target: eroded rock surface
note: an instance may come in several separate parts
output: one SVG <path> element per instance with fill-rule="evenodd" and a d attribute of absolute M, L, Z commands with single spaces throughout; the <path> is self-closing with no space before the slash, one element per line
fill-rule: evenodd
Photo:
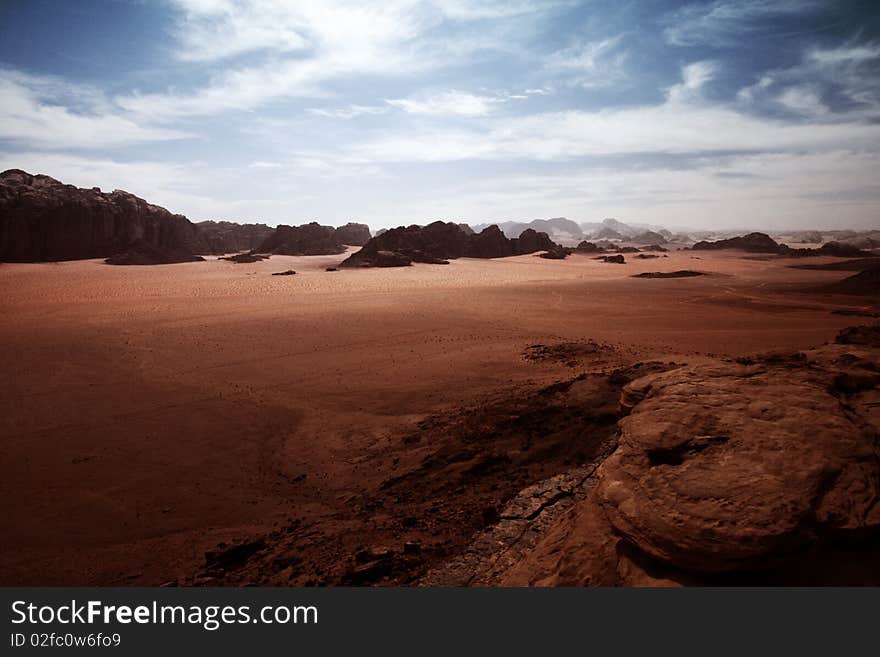
<path fill-rule="evenodd" d="M 119 264 L 152 264 L 198 260 L 194 255 L 205 250 L 197 227 L 182 215 L 175 214 L 124 191 L 102 192 L 99 188 L 86 189 L 64 184 L 48 176 L 31 174 L 15 169 L 0 173 L 0 261 L 15 262 L 31 262 L 105 258 L 119 254 Z"/>
<path fill-rule="evenodd" d="M 621 396 L 620 436 L 617 450 L 598 468 L 596 488 L 553 526 L 530 553 L 492 580 L 494 584 L 595 585 L 804 584 L 860 584 L 880 582 L 880 449 L 878 445 L 880 368 L 877 349 L 859 338 L 857 344 L 831 345 L 799 354 L 777 354 L 733 361 L 704 361 L 636 379 L 625 387 Z"/>

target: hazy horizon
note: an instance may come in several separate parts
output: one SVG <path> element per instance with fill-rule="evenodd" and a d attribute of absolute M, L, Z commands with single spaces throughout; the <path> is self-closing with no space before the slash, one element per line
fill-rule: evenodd
<path fill-rule="evenodd" d="M 11 2 L 0 5 L 0 168 L 43 173 L 75 186 L 123 189 L 198 221 L 210 219 L 281 224 L 363 222 L 377 229 L 441 219 L 474 224 L 565 217 L 582 224 L 613 217 L 625 222 L 694 230 L 880 229 L 880 18 L 868 3 L 813 0 L 675 2 L 394 0 L 386 3 L 199 0 L 134 1 L 90 0 L 76 3 Z"/>

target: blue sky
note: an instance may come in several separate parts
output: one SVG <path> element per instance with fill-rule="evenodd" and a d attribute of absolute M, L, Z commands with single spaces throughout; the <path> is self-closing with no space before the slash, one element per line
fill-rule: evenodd
<path fill-rule="evenodd" d="M 0 3 L 0 169 L 21 168 L 82 186 L 125 189 L 197 220 L 213 218 L 281 223 L 365 221 L 375 228 L 442 218 L 473 223 L 565 216 L 580 221 L 619 219 L 694 228 L 880 227 L 880 6 L 875 2 L 792 0 L 687 2 L 570 0 L 386 0 L 382 2 L 247 0 L 77 0 L 5 0 Z"/>

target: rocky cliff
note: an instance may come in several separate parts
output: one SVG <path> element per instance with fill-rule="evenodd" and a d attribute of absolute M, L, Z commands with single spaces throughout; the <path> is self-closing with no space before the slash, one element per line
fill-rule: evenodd
<path fill-rule="evenodd" d="M 186 217 L 171 212 L 124 191 L 103 192 L 98 188 L 86 189 L 64 184 L 48 176 L 31 174 L 13 169 L 0 173 L 0 260 L 10 262 L 36 262 L 108 257 L 126 250 L 135 245 L 143 252 L 159 250 L 173 261 L 191 260 L 202 248 L 200 232 Z"/>
<path fill-rule="evenodd" d="M 240 224 L 228 221 L 203 221 L 196 224 L 201 237 L 203 252 L 218 255 L 252 250 L 258 248 L 276 229 L 264 224 Z"/>

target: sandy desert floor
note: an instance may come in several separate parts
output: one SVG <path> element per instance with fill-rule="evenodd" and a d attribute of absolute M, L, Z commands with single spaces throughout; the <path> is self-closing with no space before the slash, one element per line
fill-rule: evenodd
<path fill-rule="evenodd" d="M 610 265 L 578 254 L 560 262 L 529 256 L 490 261 L 461 259 L 446 266 L 419 265 L 406 269 L 325 271 L 344 257 L 274 257 L 251 265 L 219 261 L 148 267 L 113 267 L 98 261 L 0 265 L 0 365 L 0 497 L 3 501 L 0 584 L 154 585 L 172 581 L 197 584 L 210 550 L 291 532 L 300 534 L 299 552 L 277 568 L 293 584 L 343 582 L 334 563 L 351 560 L 358 549 L 411 537 L 397 525 L 405 511 L 378 503 L 373 495 L 390 479 L 406 472 L 423 446 L 408 448 L 406 434 L 426 418 L 532 390 L 582 370 L 644 359 L 746 354 L 819 345 L 856 320 L 831 310 L 877 310 L 863 297 L 829 295 L 809 291 L 852 273 L 791 269 L 792 260 L 730 252 L 672 252 L 668 257 Z M 480 525 L 471 513 L 462 521 L 454 507 L 481 509 L 501 501 L 512 492 L 496 479 L 490 486 L 450 492 L 432 528 L 417 537 L 433 560 L 453 553 Z M 524 359 L 527 346 L 588 339 L 608 345 L 607 356 L 579 364 Z M 695 269 L 711 275 L 684 279 L 636 279 L 633 273 Z M 553 473 L 546 463 L 509 485 Z M 419 503 L 417 485 L 394 503 Z M 263 573 L 253 583 L 280 583 Z M 269 276 L 291 268 L 296 276 Z M 797 264 L 828 261 L 812 257 Z"/>

